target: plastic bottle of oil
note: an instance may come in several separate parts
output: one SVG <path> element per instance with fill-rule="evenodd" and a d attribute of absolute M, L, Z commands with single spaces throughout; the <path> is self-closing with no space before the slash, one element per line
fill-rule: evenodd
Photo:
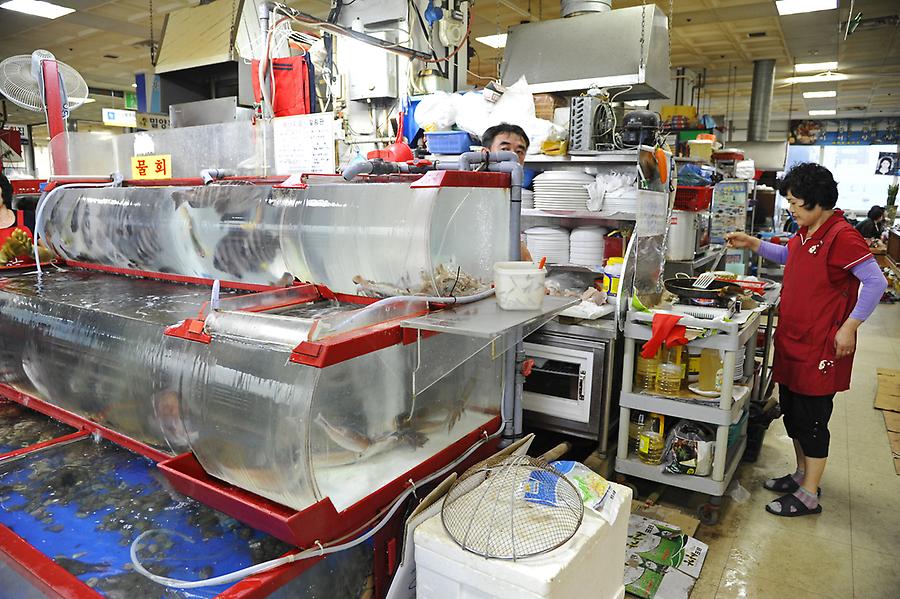
<path fill-rule="evenodd" d="M 648 419 L 648 414 L 645 412 L 637 410 L 631 410 L 631 413 L 629 425 L 629 453 L 635 453 L 638 449 L 640 435 L 645 429 Z"/>
<path fill-rule="evenodd" d="M 639 393 L 642 392 L 652 392 L 656 390 L 660 361 L 661 350 L 650 358 L 644 358 L 638 353 L 635 371 L 635 381 L 634 390 Z"/>
<path fill-rule="evenodd" d="M 713 392 L 721 389 L 721 373 L 723 366 L 718 350 L 709 348 L 703 348 L 701 355 L 701 359 L 698 385 L 701 391 Z"/>
<path fill-rule="evenodd" d="M 666 395 L 677 395 L 680 391 L 684 373 L 684 368 L 682 364 L 682 347 L 679 346 L 666 349 L 666 356 L 659 366 L 656 391 Z"/>
<path fill-rule="evenodd" d="M 655 465 L 661 463 L 665 444 L 664 429 L 664 416 L 659 414 L 651 413 L 643 430 L 640 435 L 637 453 L 640 460 L 647 464 Z"/>

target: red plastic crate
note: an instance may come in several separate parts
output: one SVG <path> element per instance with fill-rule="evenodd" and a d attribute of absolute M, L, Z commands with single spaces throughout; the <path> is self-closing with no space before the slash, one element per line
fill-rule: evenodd
<path fill-rule="evenodd" d="M 680 210 L 698 212 L 710 208 L 713 192 L 713 187 L 677 186 L 674 208 Z"/>

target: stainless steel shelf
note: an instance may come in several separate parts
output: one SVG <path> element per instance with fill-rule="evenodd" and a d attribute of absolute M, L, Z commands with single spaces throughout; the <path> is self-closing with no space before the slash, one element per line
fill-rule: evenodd
<path fill-rule="evenodd" d="M 535 155 L 526 155 L 525 164 L 539 164 L 554 163 L 558 164 L 575 163 L 636 163 L 639 155 L 635 149 L 630 151 L 614 151 L 588 155 L 576 155 L 550 156 L 541 154 Z"/>
<path fill-rule="evenodd" d="M 619 212 L 613 213 L 609 213 L 585 211 L 574 211 L 558 210 L 548 211 L 537 209 L 522 209 L 521 214 L 527 216 L 548 218 L 567 219 L 594 220 L 619 221 L 635 221 L 637 216 L 633 213 Z"/>
<path fill-rule="evenodd" d="M 615 471 L 625 474 L 714 496 L 720 496 L 724 495 L 746 447 L 747 438 L 745 434 L 738 444 L 729 448 L 724 477 L 722 481 L 716 481 L 709 477 L 700 477 L 692 475 L 664 473 L 661 466 L 645 464 L 635 457 L 616 457 Z"/>
<path fill-rule="evenodd" d="M 708 405 L 691 401 L 640 393 L 629 393 L 621 392 L 620 397 L 620 406 L 645 411 L 717 425 L 725 425 L 736 424 L 740 419 L 751 392 L 750 387 L 743 387 L 739 395 L 734 401 L 730 410 L 724 410 L 718 407 L 719 399 L 711 399 Z"/>
<path fill-rule="evenodd" d="M 712 251 L 691 260 L 667 260 L 666 263 L 669 264 L 683 266 L 690 268 L 692 270 L 696 270 L 708 265 L 720 254 L 716 251 Z"/>

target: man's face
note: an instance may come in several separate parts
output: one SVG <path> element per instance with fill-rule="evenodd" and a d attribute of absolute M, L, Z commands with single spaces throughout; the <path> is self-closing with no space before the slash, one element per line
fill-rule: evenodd
<path fill-rule="evenodd" d="M 519 134 L 503 132 L 495 136 L 492 145 L 488 150 L 493 152 L 500 151 L 512 151 L 517 154 L 520 164 L 524 164 L 527 146 L 524 139 Z"/>

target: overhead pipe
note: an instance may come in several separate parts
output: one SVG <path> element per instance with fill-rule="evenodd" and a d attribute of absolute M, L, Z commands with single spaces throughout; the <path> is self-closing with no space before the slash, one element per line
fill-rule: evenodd
<path fill-rule="evenodd" d="M 763 59 L 754 61 L 754 67 L 751 92 L 747 140 L 752 141 L 768 141 L 770 126 L 770 114 L 774 85 L 775 59 Z"/>

